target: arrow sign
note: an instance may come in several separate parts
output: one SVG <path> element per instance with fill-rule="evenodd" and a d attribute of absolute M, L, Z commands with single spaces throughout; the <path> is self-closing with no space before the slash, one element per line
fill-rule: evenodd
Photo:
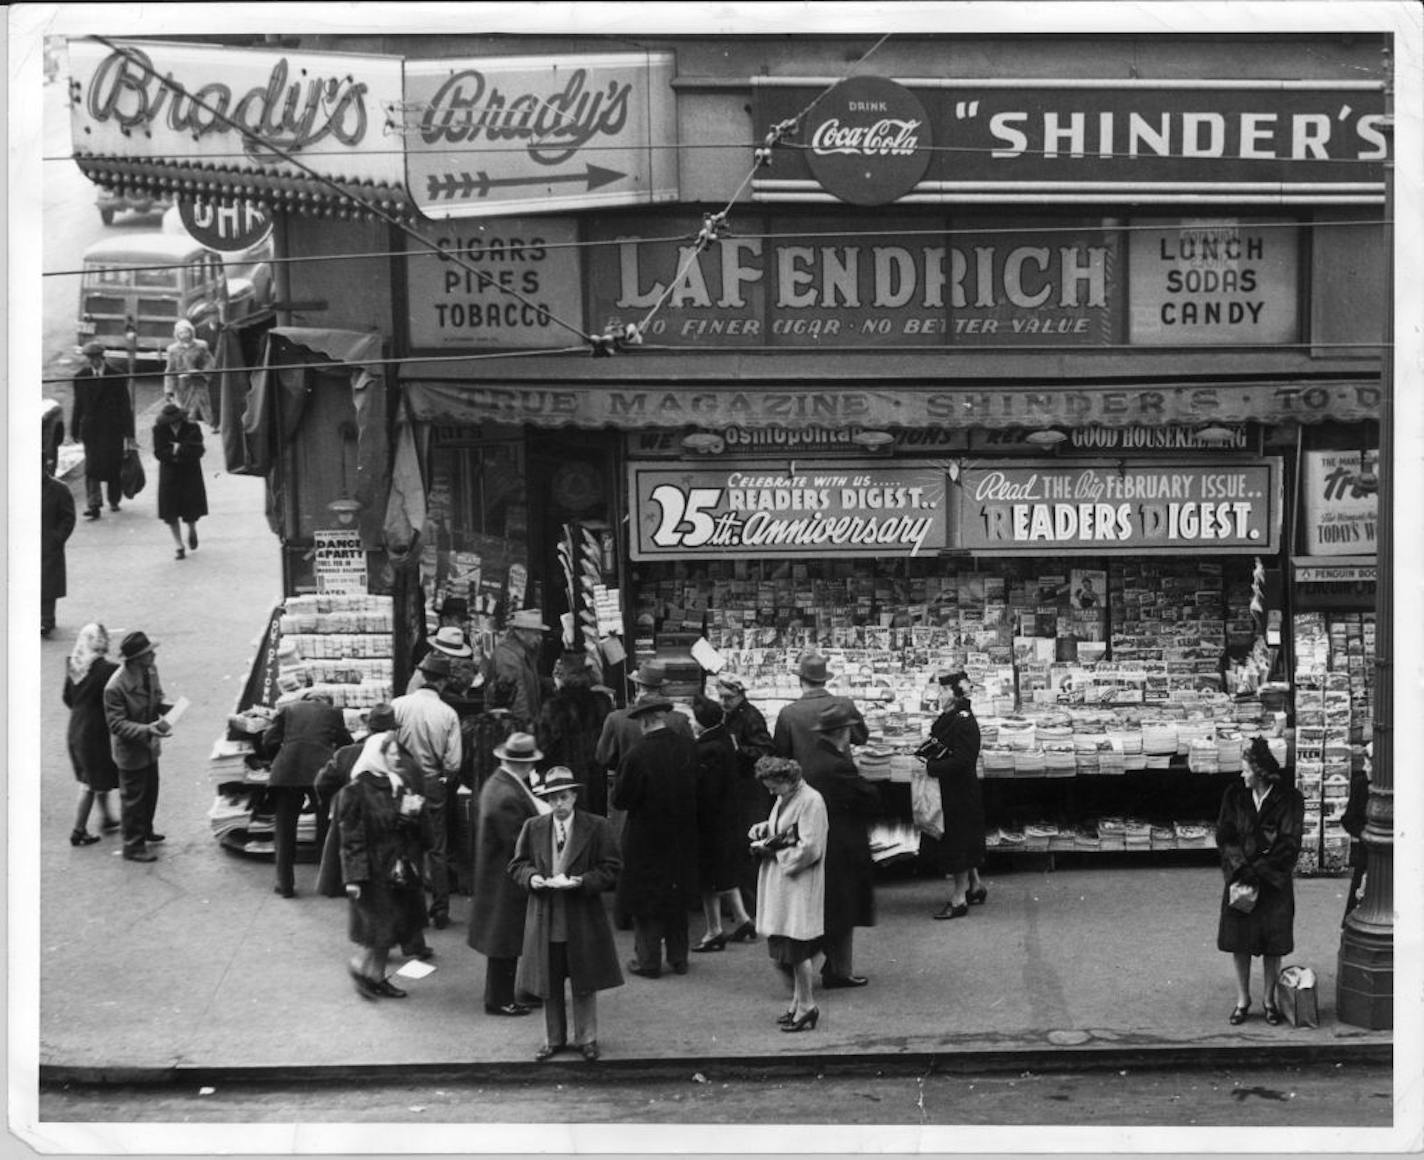
<path fill-rule="evenodd" d="M 474 174 L 464 172 L 441 175 L 432 174 L 427 177 L 428 196 L 431 200 L 479 197 L 484 199 L 492 188 L 504 187 L 539 186 L 568 183 L 583 183 L 587 192 L 628 176 L 621 172 L 586 163 L 585 172 L 542 176 L 490 178 L 484 170 Z"/>

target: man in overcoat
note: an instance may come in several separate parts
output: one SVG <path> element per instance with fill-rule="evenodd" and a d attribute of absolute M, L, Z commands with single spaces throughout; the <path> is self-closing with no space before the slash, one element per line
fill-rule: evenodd
<path fill-rule="evenodd" d="M 756 763 L 762 757 L 774 753 L 773 740 L 762 712 L 748 700 L 745 681 L 733 674 L 723 674 L 716 678 L 717 692 L 725 714 L 725 727 L 736 749 L 737 763 L 736 797 L 739 814 L 739 832 L 744 835 L 753 825 L 766 819 L 774 800 L 755 776 Z M 754 910 L 760 859 L 747 856 L 738 860 L 738 883 L 744 906 Z"/>
<path fill-rule="evenodd" d="M 622 838 L 624 870 L 617 893 L 619 907 L 633 918 L 636 957 L 627 969 L 645 978 L 659 977 L 665 945 L 668 964 L 675 974 L 687 974 L 689 948 L 688 909 L 698 903 L 696 786 L 697 752 L 694 739 L 672 729 L 667 722 L 674 706 L 666 697 L 654 696 L 638 701 L 627 713 L 643 729 L 643 738 L 624 755 L 614 784 L 612 804 L 627 812 Z"/>
<path fill-rule="evenodd" d="M 119 511 L 121 492 L 120 474 L 126 442 L 135 437 L 134 415 L 125 374 L 106 360 L 104 344 L 94 341 L 83 346 L 85 364 L 72 379 L 73 399 L 70 428 L 71 436 L 83 444 L 85 453 L 86 518 L 93 521 L 101 518 L 105 489 L 111 510 Z"/>
<path fill-rule="evenodd" d="M 822 711 L 817 727 L 821 739 L 802 764 L 804 780 L 825 800 L 829 826 L 825 858 L 824 941 L 825 958 L 822 969 L 822 984 L 828 989 L 865 986 L 869 979 L 854 973 L 853 935 L 856 926 L 874 926 L 874 867 L 870 851 L 868 825 L 881 811 L 879 795 L 875 786 L 861 776 L 850 753 L 850 736 L 857 717 L 842 704 L 834 703 Z"/>
<path fill-rule="evenodd" d="M 159 789 L 159 760 L 163 738 L 171 735 L 172 727 L 163 715 L 172 707 L 165 702 L 154 659 L 155 644 L 141 630 L 125 634 L 119 649 L 122 663 L 106 683 L 103 698 L 106 722 L 110 733 L 113 758 L 118 769 L 124 859 L 139 862 L 157 861 L 147 846 L 165 839 L 152 829 Z"/>
<path fill-rule="evenodd" d="M 496 644 L 490 655 L 486 677 L 487 681 L 509 680 L 513 682 L 514 694 L 509 708 L 517 729 L 532 733 L 546 689 L 537 668 L 544 636 L 550 629 L 537 609 L 522 609 L 512 613 L 508 621 L 506 633 Z"/>
<path fill-rule="evenodd" d="M 862 716 L 850 698 L 832 694 L 827 687 L 830 676 L 825 656 L 809 653 L 801 657 L 798 664 L 798 677 L 802 690 L 801 697 L 785 706 L 778 715 L 773 735 L 774 752 L 779 756 L 792 758 L 804 766 L 808 756 L 818 747 L 820 736 L 817 727 L 821 713 L 835 704 L 847 707 L 853 718 L 849 736 L 853 744 L 864 745 L 870 736 Z"/>
<path fill-rule="evenodd" d="M 551 809 L 532 795 L 529 782 L 542 755 L 530 733 L 515 732 L 493 750 L 500 763 L 480 791 L 474 853 L 473 893 L 467 945 L 487 957 L 484 1007 L 487 1014 L 505 1016 L 529 1015 L 531 1007 L 516 1001 L 515 987 L 519 956 L 523 950 L 526 906 L 525 894 L 507 873 L 520 832 L 527 820 Z"/>
<path fill-rule="evenodd" d="M 73 497 L 67 485 L 52 476 L 47 465 L 42 465 L 41 524 L 41 636 L 48 637 L 55 629 L 57 601 L 67 594 L 66 543 L 76 525 L 76 511 Z"/>
<path fill-rule="evenodd" d="M 517 974 L 518 990 L 544 997 L 546 1039 L 534 1056 L 541 1062 L 569 1045 L 564 988 L 567 979 L 572 996 L 573 1045 L 589 1063 L 598 1059 L 596 992 L 623 984 L 611 927 L 600 895 L 615 885 L 621 864 L 611 827 L 603 817 L 575 808 L 581 786 L 568 766 L 554 766 L 541 776 L 536 773 L 533 793 L 551 806 L 552 812 L 529 819 L 521 830 L 508 874 L 528 895 L 523 947 Z"/>

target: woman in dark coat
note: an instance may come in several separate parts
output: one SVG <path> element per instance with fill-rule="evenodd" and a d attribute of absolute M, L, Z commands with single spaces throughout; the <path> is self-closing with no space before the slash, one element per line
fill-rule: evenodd
<path fill-rule="evenodd" d="M 943 708 L 929 732 L 939 748 L 927 761 L 926 773 L 939 781 L 943 809 L 944 833 L 938 844 L 941 873 L 951 880 L 951 897 L 935 917 L 941 921 L 967 916 L 969 904 L 984 904 L 988 890 L 982 885 L 979 869 L 986 859 L 985 816 L 976 765 L 981 747 L 980 729 L 971 708 L 969 678 L 963 670 L 938 674 Z"/>
<path fill-rule="evenodd" d="M 403 998 L 407 994 L 384 977 L 391 946 L 415 941 L 425 922 L 424 894 L 418 871 L 421 854 L 420 829 L 423 797 L 406 786 L 398 772 L 400 749 L 394 731 L 370 735 L 353 769 L 350 782 L 338 792 L 334 811 L 340 836 L 341 871 L 350 905 L 349 936 L 366 951 L 353 957 L 348 967 L 358 994 L 367 999 L 378 997 Z"/>
<path fill-rule="evenodd" d="M 187 524 L 187 546 L 195 551 L 198 547 L 196 521 L 209 512 L 201 463 L 205 450 L 201 430 L 176 403 L 170 402 L 163 405 L 153 430 L 153 451 L 159 466 L 158 499 L 158 517 L 168 525 L 176 546 L 175 558 L 183 559 L 186 553 L 178 525 L 180 520 Z"/>
<path fill-rule="evenodd" d="M 584 806 L 589 812 L 605 815 L 607 811 L 607 778 L 603 767 L 595 761 L 594 753 L 605 720 L 615 707 L 607 693 L 593 689 L 593 674 L 586 657 L 579 653 L 566 653 L 556 662 L 553 673 L 556 691 L 540 705 L 534 733 L 547 767 L 562 766 L 571 770 L 576 780 L 584 787 Z"/>
<path fill-rule="evenodd" d="M 41 636 L 48 637 L 55 627 L 56 603 L 67 594 L 66 543 L 76 524 L 76 513 L 73 498 L 67 485 L 53 477 L 46 466 L 43 470 L 41 502 Z"/>
<path fill-rule="evenodd" d="M 1264 739 L 1256 736 L 1246 752 L 1241 781 L 1227 786 L 1215 832 L 1224 878 L 1220 907 L 1218 949 L 1233 955 L 1237 990 L 1237 1001 L 1228 1021 L 1235 1026 L 1245 1021 L 1250 1007 L 1250 969 L 1252 956 L 1262 956 L 1265 1021 L 1273 1026 L 1283 1020 L 1275 1002 L 1275 987 L 1282 957 L 1292 951 L 1294 910 L 1293 875 L 1301 845 L 1304 811 L 1304 797 L 1284 779 L 1279 765 Z M 1257 887 L 1258 897 L 1248 913 L 1230 906 L 1231 885 L 1237 882 Z"/>
<path fill-rule="evenodd" d="M 68 749 L 75 775 L 80 785 L 77 810 L 70 840 L 72 846 L 90 845 L 99 841 L 99 836 L 88 833 L 87 826 L 93 805 L 98 801 L 104 833 L 118 830 L 120 822 L 109 809 L 108 793 L 118 787 L 118 771 L 113 759 L 103 702 L 103 691 L 110 676 L 118 669 L 118 665 L 108 659 L 109 637 L 103 625 L 95 623 L 82 627 L 67 663 L 62 697 L 71 712 L 68 727 Z"/>
<path fill-rule="evenodd" d="M 821 712 L 816 725 L 818 740 L 801 767 L 807 784 L 821 795 L 829 818 L 825 857 L 824 936 L 825 959 L 822 969 L 822 984 L 828 989 L 865 986 L 869 979 L 854 972 L 853 949 L 854 927 L 875 925 L 874 868 L 869 845 L 868 825 L 881 811 L 877 789 L 860 775 L 850 751 L 851 735 L 861 719 L 851 706 L 835 702 Z"/>
<path fill-rule="evenodd" d="M 722 951 L 731 937 L 736 936 L 738 942 L 755 933 L 755 925 L 744 907 L 738 881 L 742 863 L 747 860 L 745 833 L 749 827 L 742 825 L 737 792 L 737 750 L 725 726 L 722 705 L 699 693 L 692 704 L 696 732 L 697 766 L 697 791 L 698 873 L 706 929 L 703 938 L 690 949 L 698 953 Z M 730 909 L 734 924 L 731 936 L 723 931 L 721 912 L 723 900 Z"/>

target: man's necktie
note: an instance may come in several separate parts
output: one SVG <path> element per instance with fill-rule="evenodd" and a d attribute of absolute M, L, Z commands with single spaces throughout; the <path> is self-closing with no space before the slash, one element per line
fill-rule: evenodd
<path fill-rule="evenodd" d="M 556 850 L 562 853 L 566 840 L 566 831 L 563 823 L 556 819 Z"/>

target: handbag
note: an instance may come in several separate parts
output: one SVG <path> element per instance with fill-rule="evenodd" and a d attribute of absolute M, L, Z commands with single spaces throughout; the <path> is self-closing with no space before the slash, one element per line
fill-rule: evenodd
<path fill-rule="evenodd" d="M 125 498 L 132 499 L 143 490 L 146 483 L 146 476 L 137 447 L 130 447 L 124 451 L 120 467 L 120 487 Z"/>
<path fill-rule="evenodd" d="M 1254 908 L 1258 899 L 1259 891 L 1257 885 L 1238 882 L 1234 882 L 1229 885 L 1228 896 L 1228 904 L 1231 908 L 1244 913 L 1250 913 Z"/>
<path fill-rule="evenodd" d="M 911 794 L 912 818 L 917 830 L 936 839 L 942 838 L 944 833 L 944 820 L 942 796 L 939 781 L 919 768 L 911 771 Z"/>

